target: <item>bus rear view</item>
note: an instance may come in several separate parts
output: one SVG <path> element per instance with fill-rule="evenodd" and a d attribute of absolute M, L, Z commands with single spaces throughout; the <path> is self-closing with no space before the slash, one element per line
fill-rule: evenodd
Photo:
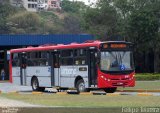
<path fill-rule="evenodd" d="M 107 43 L 102 43 L 100 46 L 100 61 L 98 71 L 98 86 L 99 88 L 103 88 L 106 92 L 110 92 L 111 93 L 116 91 L 117 87 L 134 87 L 135 85 L 135 77 L 134 79 L 135 74 L 134 70 L 133 53 L 133 48 L 131 43 L 123 42 L 105 42 Z"/>

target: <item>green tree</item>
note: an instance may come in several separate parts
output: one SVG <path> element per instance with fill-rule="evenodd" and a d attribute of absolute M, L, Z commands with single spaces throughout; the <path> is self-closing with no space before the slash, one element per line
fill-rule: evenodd
<path fill-rule="evenodd" d="M 82 32 L 81 25 L 81 21 L 79 17 L 77 15 L 73 14 L 71 14 L 67 15 L 64 19 L 64 33 L 74 34 L 78 34 Z"/>
<path fill-rule="evenodd" d="M 93 8 L 92 7 L 88 8 L 85 14 L 86 27 L 85 25 L 86 31 L 87 29 L 89 33 L 96 35 L 102 39 L 106 40 L 106 39 L 111 37 L 115 35 L 118 35 L 117 27 L 118 17 L 116 10 L 111 4 L 110 0 L 99 0 L 98 5 L 97 3 L 97 7 Z"/>
<path fill-rule="evenodd" d="M 11 33 L 15 33 L 16 34 L 18 30 L 19 32 L 18 34 L 25 34 L 23 33 L 35 34 L 39 32 L 40 25 L 41 23 L 39 15 L 35 14 L 37 13 L 23 12 L 18 12 L 20 13 L 16 13 L 16 14 L 9 17 L 8 22 L 10 24 L 10 28 L 12 28 L 11 31 Z M 21 30 L 23 32 L 20 32 Z"/>
<path fill-rule="evenodd" d="M 62 10 L 67 11 L 65 12 L 79 13 L 80 11 L 84 11 L 86 8 L 86 4 L 85 6 L 84 2 L 76 1 L 62 0 Z"/>
<path fill-rule="evenodd" d="M 9 33 L 9 28 L 7 24 L 7 20 L 8 16 L 15 14 L 17 11 L 15 8 L 7 4 L 3 3 L 4 4 L 0 4 L 0 34 L 5 34 Z"/>
<path fill-rule="evenodd" d="M 160 41 L 159 33 L 160 23 L 160 15 L 159 17 L 160 9 L 160 2 L 156 0 L 152 2 L 151 0 L 149 1 L 150 0 L 146 1 L 145 1 L 138 10 L 134 10 L 130 16 L 129 19 L 128 28 L 129 29 L 125 31 L 127 32 L 128 31 L 129 39 L 131 41 L 135 43 L 135 48 L 137 53 L 138 51 L 142 53 L 143 52 L 146 56 L 149 52 L 153 52 L 154 56 L 154 72 L 159 72 L 158 66 L 160 62 L 158 57 L 159 57 L 160 54 L 159 53 Z M 150 65 L 149 63 L 148 65 Z"/>

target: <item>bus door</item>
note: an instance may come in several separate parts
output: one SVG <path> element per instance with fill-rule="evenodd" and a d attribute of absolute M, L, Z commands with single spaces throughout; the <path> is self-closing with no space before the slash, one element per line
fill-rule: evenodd
<path fill-rule="evenodd" d="M 52 52 L 52 56 L 51 54 L 52 58 L 51 63 L 52 61 L 51 66 L 52 70 L 51 73 L 52 77 L 51 75 L 51 80 L 52 86 L 60 86 L 60 73 L 59 69 L 60 71 L 59 58 L 60 52 L 58 51 L 56 51 Z"/>
<path fill-rule="evenodd" d="M 89 48 L 88 56 L 88 60 L 89 72 L 89 86 L 91 86 L 95 87 L 96 84 L 97 86 L 97 70 L 96 63 L 97 59 L 96 61 L 97 53 L 97 49 L 93 47 L 94 48 Z"/>
<path fill-rule="evenodd" d="M 20 79 L 21 85 L 26 85 L 26 65 L 27 61 L 26 57 L 26 53 L 22 53 L 20 56 L 20 60 L 21 58 L 20 63 Z"/>

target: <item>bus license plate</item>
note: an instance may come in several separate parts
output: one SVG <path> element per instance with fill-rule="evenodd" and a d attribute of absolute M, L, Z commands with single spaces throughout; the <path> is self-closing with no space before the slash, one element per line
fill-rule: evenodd
<path fill-rule="evenodd" d="M 123 85 L 123 83 L 122 82 L 118 82 L 117 85 Z"/>

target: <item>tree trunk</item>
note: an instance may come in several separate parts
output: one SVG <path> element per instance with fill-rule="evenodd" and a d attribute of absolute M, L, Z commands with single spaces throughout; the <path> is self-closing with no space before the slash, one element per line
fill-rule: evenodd
<path fill-rule="evenodd" d="M 160 64 L 159 53 L 156 49 L 154 52 L 154 73 L 156 73 L 160 72 Z"/>

